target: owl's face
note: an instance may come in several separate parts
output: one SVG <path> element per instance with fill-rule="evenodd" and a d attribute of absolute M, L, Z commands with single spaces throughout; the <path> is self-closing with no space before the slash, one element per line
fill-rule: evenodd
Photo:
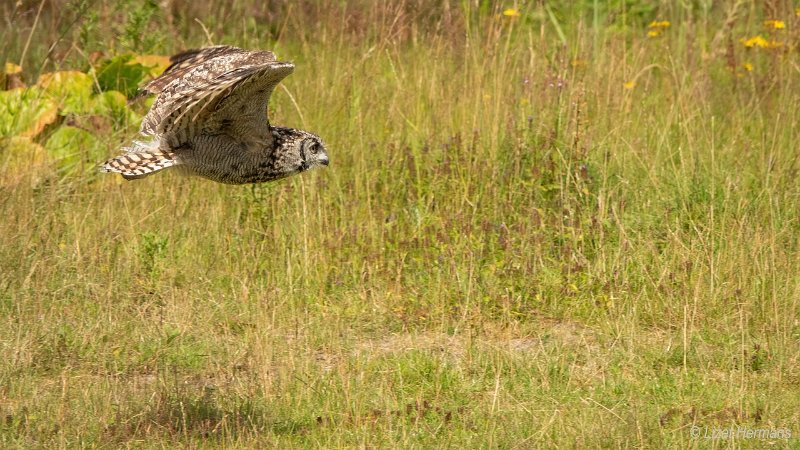
<path fill-rule="evenodd" d="M 329 164 L 329 160 L 325 146 L 319 137 L 309 133 L 304 133 L 309 135 L 299 142 L 300 170 L 304 171 L 319 165 L 327 166 Z"/>
<path fill-rule="evenodd" d="M 276 127 L 273 129 L 277 132 L 278 142 L 278 148 L 276 157 L 281 160 L 281 166 L 285 172 L 299 173 L 318 166 L 327 166 L 329 161 L 325 145 L 319 137 L 313 134 L 300 130 Z"/>

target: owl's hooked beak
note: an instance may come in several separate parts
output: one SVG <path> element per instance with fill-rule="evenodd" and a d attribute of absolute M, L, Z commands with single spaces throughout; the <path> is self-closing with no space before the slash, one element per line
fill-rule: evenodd
<path fill-rule="evenodd" d="M 308 155 L 305 150 L 305 148 L 301 148 L 301 156 L 302 160 L 301 165 L 301 171 L 306 171 L 318 165 L 329 166 L 329 159 L 323 147 L 320 152 L 313 155 Z"/>
<path fill-rule="evenodd" d="M 326 153 L 320 153 L 322 154 L 315 155 L 314 159 L 309 161 L 308 159 L 304 157 L 301 166 L 301 171 L 307 171 L 315 166 L 320 165 L 328 166 L 329 162 L 328 157 Z"/>

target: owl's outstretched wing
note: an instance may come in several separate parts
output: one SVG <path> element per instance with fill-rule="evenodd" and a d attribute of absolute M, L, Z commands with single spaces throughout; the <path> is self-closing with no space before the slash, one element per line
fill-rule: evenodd
<path fill-rule="evenodd" d="M 282 79 L 293 71 L 294 66 L 290 63 L 276 62 L 273 52 L 250 52 L 232 47 L 212 47 L 212 48 L 188 51 L 173 57 L 173 65 L 160 77 L 144 87 L 158 92 L 158 97 L 145 117 L 140 132 L 145 135 L 172 133 L 181 141 L 198 133 L 225 133 L 244 142 L 258 140 L 268 144 L 272 140 L 266 115 L 268 101 L 274 88 Z"/>
<path fill-rule="evenodd" d="M 267 115 L 267 104 L 276 85 L 295 69 L 291 63 L 273 62 L 264 65 L 239 67 L 219 75 L 210 80 L 203 80 L 170 92 L 170 85 L 159 96 L 142 124 L 142 132 L 146 134 L 171 134 L 182 142 L 193 136 L 200 134 L 217 134 L 224 133 L 241 142 L 261 142 L 266 145 L 270 145 L 272 140 Z"/>
<path fill-rule="evenodd" d="M 159 93 L 174 80 L 181 78 L 196 67 L 201 66 L 210 73 L 222 73 L 237 67 L 239 63 L 246 61 L 254 54 L 258 53 L 258 58 L 261 62 L 276 61 L 274 53 L 268 51 L 254 52 L 244 50 L 233 46 L 221 45 L 187 50 L 170 57 L 170 64 L 163 73 L 143 86 L 137 94 L 137 98 Z"/>

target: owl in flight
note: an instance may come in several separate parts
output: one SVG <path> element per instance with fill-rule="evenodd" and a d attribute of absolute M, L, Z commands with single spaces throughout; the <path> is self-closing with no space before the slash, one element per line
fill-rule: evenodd
<path fill-rule="evenodd" d="M 324 143 L 317 135 L 297 129 L 271 126 L 267 116 L 267 104 L 276 85 L 293 71 L 294 64 L 277 61 L 275 55 L 268 51 L 249 51 L 229 46 L 215 46 L 206 48 L 189 50 L 171 57 L 171 64 L 163 74 L 143 86 L 139 96 L 157 94 L 156 99 L 143 120 L 140 132 L 147 140 L 136 141 L 121 155 L 107 161 L 101 167 L 101 171 L 120 173 L 127 180 L 142 178 L 175 165 L 189 174 L 228 184 L 260 183 L 287 177 L 329 162 Z"/>

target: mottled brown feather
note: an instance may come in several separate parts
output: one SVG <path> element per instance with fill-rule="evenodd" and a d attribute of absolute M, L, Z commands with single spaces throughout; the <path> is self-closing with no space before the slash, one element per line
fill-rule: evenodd
<path fill-rule="evenodd" d="M 261 58 L 268 61 L 276 61 L 274 53 L 267 51 L 251 52 L 235 47 L 221 45 L 206 48 L 186 50 L 170 57 L 171 65 L 158 77 L 152 80 L 143 86 L 138 96 L 143 96 L 160 93 L 171 82 L 182 77 L 191 69 L 213 59 L 225 56 L 225 58 L 219 59 L 215 62 L 228 67 L 215 68 L 217 71 L 234 68 L 241 59 L 246 59 L 248 54 L 259 53 Z"/>
<path fill-rule="evenodd" d="M 143 121 L 140 132 L 145 135 L 167 132 L 184 126 L 187 122 L 182 120 L 179 125 L 174 122 L 182 117 L 186 109 L 195 105 L 202 100 L 213 100 L 212 94 L 217 94 L 239 78 L 251 75 L 256 69 L 273 67 L 275 64 L 284 65 L 289 63 L 276 63 L 273 52 L 250 52 L 235 48 L 228 48 L 217 52 L 216 56 L 206 59 L 210 55 L 214 55 L 214 52 L 200 52 L 181 60 L 172 73 L 168 73 L 153 81 L 167 81 L 166 85 L 157 84 L 154 88 L 158 90 L 158 96 Z M 194 65 L 188 65 L 191 61 L 202 61 Z"/>
<path fill-rule="evenodd" d="M 171 103 L 172 111 L 162 119 L 157 128 L 158 133 L 188 129 L 190 135 L 201 129 L 207 133 L 223 132 L 242 143 L 257 142 L 269 145 L 272 139 L 267 114 L 267 105 L 272 92 L 279 82 L 293 71 L 294 66 L 289 63 L 272 63 L 264 66 L 244 67 L 225 73 L 200 90 L 185 94 Z"/>

